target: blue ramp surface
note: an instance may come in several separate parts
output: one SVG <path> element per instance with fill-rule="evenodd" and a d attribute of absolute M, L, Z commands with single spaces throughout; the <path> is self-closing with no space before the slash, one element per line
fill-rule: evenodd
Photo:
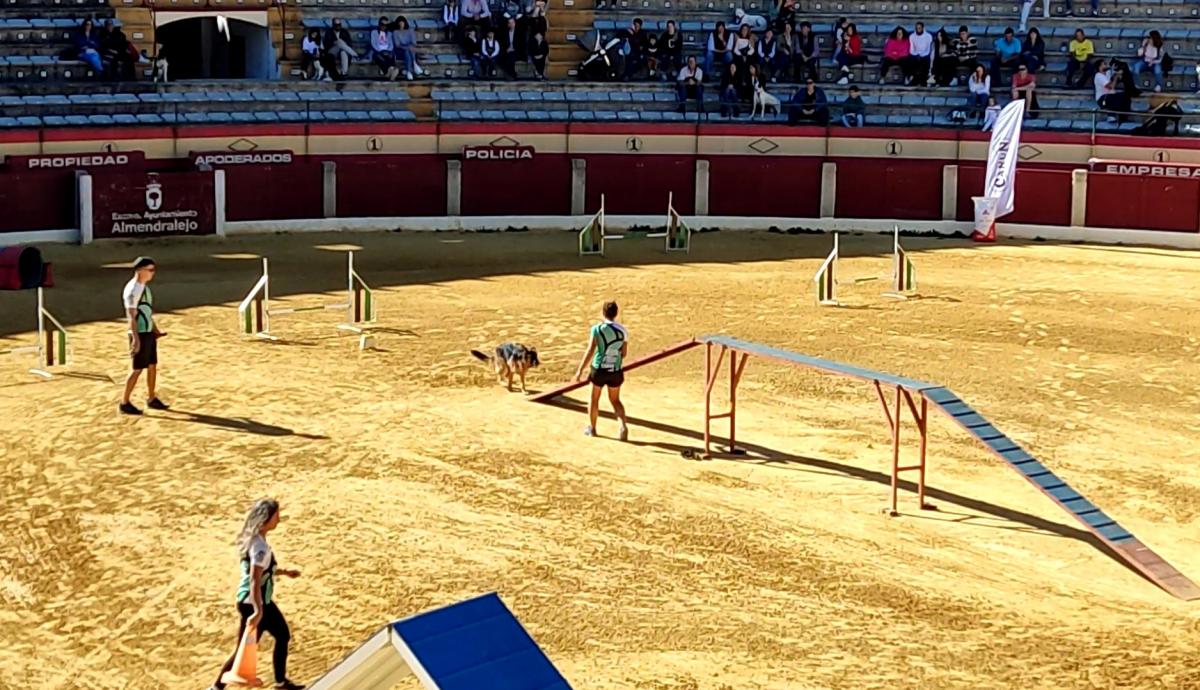
<path fill-rule="evenodd" d="M 570 686 L 495 592 L 393 623 L 391 628 L 410 651 L 421 669 L 413 668 L 418 677 L 438 690 L 570 690 Z"/>

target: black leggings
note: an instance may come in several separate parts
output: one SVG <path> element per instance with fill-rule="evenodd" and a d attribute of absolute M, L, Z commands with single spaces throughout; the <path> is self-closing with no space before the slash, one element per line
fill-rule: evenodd
<path fill-rule="evenodd" d="M 263 614 L 258 626 L 257 636 L 260 640 L 264 632 L 270 633 L 275 641 L 273 652 L 273 665 L 276 684 L 286 681 L 286 667 L 290 632 L 286 621 L 274 602 L 264 605 Z M 252 604 L 244 602 L 237 605 L 240 616 L 236 644 L 240 644 L 248 618 L 255 612 Z M 235 645 L 235 653 L 229 657 L 222 668 L 214 685 L 219 689 L 223 689 L 225 685 L 220 678 L 234 667 L 236 652 Z"/>

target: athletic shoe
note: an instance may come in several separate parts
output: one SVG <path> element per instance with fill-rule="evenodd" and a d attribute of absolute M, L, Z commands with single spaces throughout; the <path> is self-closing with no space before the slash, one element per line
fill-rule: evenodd
<path fill-rule="evenodd" d="M 131 403 L 121 403 L 119 406 L 119 411 L 124 414 L 129 415 L 141 415 L 143 412 Z"/>
<path fill-rule="evenodd" d="M 164 404 L 159 398 L 155 397 L 147 401 L 147 407 L 157 410 L 168 410 L 170 405 Z"/>
<path fill-rule="evenodd" d="M 588 437 L 596 437 L 596 432 L 592 426 L 587 426 L 584 431 L 584 435 Z"/>
<path fill-rule="evenodd" d="M 844 76 L 836 82 L 839 85 L 845 85 L 849 84 L 849 78 L 846 76 Z"/>
<path fill-rule="evenodd" d="M 282 682 L 276 683 L 274 687 L 278 690 L 303 690 L 306 686 L 302 684 L 298 684 L 286 679 Z"/>
<path fill-rule="evenodd" d="M 623 442 L 628 441 L 628 428 L 622 424 L 619 431 L 619 440 Z"/>

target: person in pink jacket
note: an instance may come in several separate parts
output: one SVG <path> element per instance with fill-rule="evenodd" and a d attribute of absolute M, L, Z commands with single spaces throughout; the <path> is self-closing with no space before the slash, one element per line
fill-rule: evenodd
<path fill-rule="evenodd" d="M 892 67 L 899 67 L 906 80 L 910 77 L 911 70 L 910 43 L 907 31 L 902 27 L 896 27 L 891 33 L 885 43 L 880 69 L 880 84 L 886 83 L 886 77 Z"/>

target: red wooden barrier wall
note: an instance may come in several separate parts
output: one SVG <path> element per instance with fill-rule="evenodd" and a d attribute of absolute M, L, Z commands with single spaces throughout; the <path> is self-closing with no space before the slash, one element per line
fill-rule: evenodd
<path fill-rule="evenodd" d="M 1071 171 L 1017 169 L 1015 203 L 1013 213 L 1002 218 L 1000 222 L 1064 226 L 1070 226 L 1072 192 Z M 983 166 L 960 166 L 958 175 L 956 218 L 961 221 L 972 221 L 974 217 L 974 205 L 971 197 L 982 194 L 985 171 Z"/>
<path fill-rule="evenodd" d="M 348 218 L 412 216 L 438 216 L 446 214 L 446 167 L 443 157 L 429 155 L 383 156 L 337 156 L 337 208 L 339 216 Z"/>
<path fill-rule="evenodd" d="M 709 214 L 720 216 L 772 216 L 814 218 L 820 216 L 821 160 L 817 158 L 771 158 L 740 156 L 714 156 L 709 159 Z"/>
<path fill-rule="evenodd" d="M 1088 179 L 1086 224 L 1091 227 L 1114 228 L 1133 228 L 1168 231 L 1197 232 L 1200 221 L 1200 181 L 1186 178 L 1146 177 L 1105 174 L 1089 174 Z"/>
<path fill-rule="evenodd" d="M 942 171 L 946 162 L 935 160 L 861 159 L 848 158 L 838 160 L 835 216 L 841 218 L 892 218 L 906 220 L 937 220 L 941 218 L 942 193 Z"/>

